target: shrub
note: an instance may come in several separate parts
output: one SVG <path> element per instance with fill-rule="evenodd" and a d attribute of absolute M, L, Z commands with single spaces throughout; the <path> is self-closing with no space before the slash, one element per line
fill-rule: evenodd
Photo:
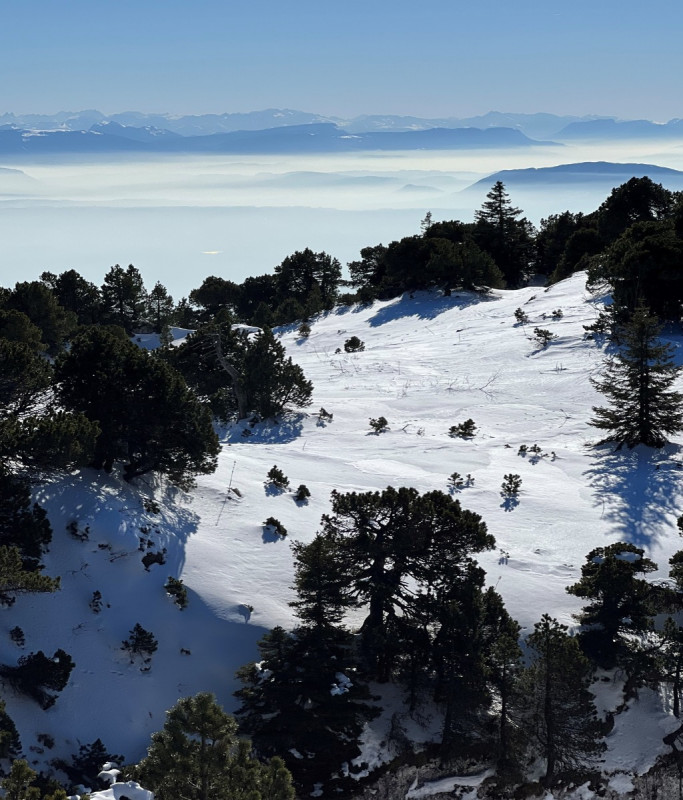
<path fill-rule="evenodd" d="M 102 606 L 103 602 L 101 593 L 99 590 L 95 590 L 89 603 L 89 606 L 93 613 L 100 613 Z"/>
<path fill-rule="evenodd" d="M 24 647 L 25 643 L 25 636 L 23 630 L 19 626 L 15 626 L 15 627 L 11 629 L 9 634 L 11 639 L 16 645 L 20 647 Z"/>
<path fill-rule="evenodd" d="M 515 497 L 518 495 L 522 482 L 521 476 L 517 474 L 505 474 L 501 489 L 501 494 L 505 497 Z"/>
<path fill-rule="evenodd" d="M 311 495 L 310 491 L 305 484 L 301 484 L 298 488 L 296 492 L 294 497 L 295 501 L 300 502 L 305 502 Z"/>
<path fill-rule="evenodd" d="M 380 416 L 380 417 L 376 419 L 372 418 L 369 420 L 369 424 L 373 431 L 378 434 L 386 431 L 388 427 L 388 422 L 384 416 Z"/>
<path fill-rule="evenodd" d="M 521 308 L 517 308 L 514 313 L 515 318 L 517 323 L 524 324 L 529 322 L 529 318 L 527 314 Z"/>
<path fill-rule="evenodd" d="M 454 472 L 449 476 L 448 483 L 451 488 L 456 490 L 461 488 L 465 485 L 462 477 L 459 472 Z"/>
<path fill-rule="evenodd" d="M 349 353 L 356 352 L 361 352 L 365 350 L 365 343 L 356 336 L 352 336 L 344 342 L 344 348 L 345 352 Z"/>
<path fill-rule="evenodd" d="M 287 530 L 283 524 L 277 519 L 273 517 L 269 517 L 263 522 L 264 527 L 269 528 L 276 534 L 284 538 L 287 536 Z"/>
<path fill-rule="evenodd" d="M 275 464 L 267 474 L 268 482 L 277 489 L 283 490 L 289 487 L 289 480 L 279 468 Z"/>
<path fill-rule="evenodd" d="M 534 337 L 539 344 L 544 348 L 548 346 L 550 342 L 558 337 L 550 331 L 548 329 L 534 328 Z"/>
<path fill-rule="evenodd" d="M 562 318 L 563 317 L 563 313 L 562 309 L 559 308 L 552 311 L 551 315 L 553 319 L 558 320 Z"/>
<path fill-rule="evenodd" d="M 151 661 L 151 657 L 158 648 L 158 642 L 152 633 L 146 630 L 137 622 L 134 627 L 129 633 L 129 638 L 123 641 L 121 649 L 126 650 L 130 657 L 130 663 L 133 663 L 135 656 L 139 656 L 142 660 L 145 666 L 149 665 Z"/>
<path fill-rule="evenodd" d="M 303 338 L 308 338 L 311 332 L 311 328 L 307 321 L 303 321 L 298 329 L 299 336 Z"/>
<path fill-rule="evenodd" d="M 449 430 L 449 436 L 456 438 L 472 438 L 475 434 L 476 430 L 476 426 L 473 420 L 470 418 L 461 423 L 452 426 Z"/>
<path fill-rule="evenodd" d="M 56 701 L 57 695 L 46 691 L 50 689 L 57 693 L 65 687 L 75 665 L 70 655 L 59 648 L 50 659 L 41 651 L 24 656 L 20 658 L 16 667 L 0 665 L 0 676 L 16 690 L 34 699 L 44 710 L 50 708 Z"/>
<path fill-rule="evenodd" d="M 173 599 L 176 605 L 182 610 L 187 607 L 188 601 L 187 594 L 187 590 L 182 580 L 169 576 L 168 580 L 164 587 L 166 591 Z"/>
<path fill-rule="evenodd" d="M 319 421 L 331 422 L 333 419 L 333 414 L 326 411 L 325 407 L 321 407 L 318 413 Z"/>

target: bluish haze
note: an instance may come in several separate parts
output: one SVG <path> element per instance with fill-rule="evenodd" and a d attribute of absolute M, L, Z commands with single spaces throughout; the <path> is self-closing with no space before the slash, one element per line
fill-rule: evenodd
<path fill-rule="evenodd" d="M 683 115 L 679 87 L 683 64 L 680 32 L 683 28 L 683 5 L 673 0 L 653 0 L 648 4 L 631 0 L 572 1 L 436 0 L 427 4 L 404 0 L 349 0 L 343 3 L 323 3 L 316 0 L 229 2 L 222 0 L 134 0 L 5 0 L 0 27 L 0 73 L 3 77 L 0 111 L 51 112 L 66 109 L 98 108 L 106 113 L 134 110 L 177 113 L 248 111 L 268 107 L 288 107 L 347 117 L 370 112 L 433 116 L 478 114 L 491 110 L 611 115 L 662 120 Z"/>

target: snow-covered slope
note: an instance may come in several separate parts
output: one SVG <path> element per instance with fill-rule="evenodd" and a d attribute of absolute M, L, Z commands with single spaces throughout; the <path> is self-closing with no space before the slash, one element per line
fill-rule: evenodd
<path fill-rule="evenodd" d="M 256 640 L 273 625 L 291 626 L 292 562 L 289 541 L 312 539 L 332 491 L 384 489 L 387 485 L 446 490 L 450 473 L 471 474 L 474 484 L 458 493 L 463 505 L 481 514 L 496 538 L 497 549 L 482 555 L 480 562 L 527 633 L 545 611 L 570 626 L 581 602 L 564 591 L 577 579 L 586 554 L 594 547 L 625 539 L 645 548 L 661 569 L 651 579 L 666 578 L 668 557 L 681 546 L 675 522 L 681 508 L 681 456 L 678 441 L 660 451 L 589 446 L 600 437 L 588 424 L 592 406 L 602 401 L 589 381 L 600 369 L 605 354 L 598 342 L 585 340 L 583 325 L 594 321 L 602 301 L 587 294 L 582 273 L 552 287 L 493 292 L 486 297 L 461 292 L 450 297 L 419 293 L 365 307 L 341 308 L 314 321 L 308 339 L 299 338 L 295 326 L 280 332 L 284 345 L 315 385 L 313 406 L 274 425 L 239 425 L 223 430 L 219 467 L 188 496 L 143 480 L 133 488 L 110 476 L 86 472 L 50 483 L 36 497 L 48 509 L 55 533 L 45 573 L 62 575 L 62 591 L 53 596 L 19 598 L 14 608 L 2 611 L 6 635 L 0 638 L 0 662 L 13 663 L 22 652 L 9 640 L 8 629 L 20 624 L 26 635 L 25 651 L 66 649 L 77 662 L 70 683 L 46 713 L 26 699 L 10 697 L 7 708 L 18 724 L 29 760 L 44 761 L 78 752 L 78 745 L 100 737 L 110 749 L 132 760 L 142 756 L 150 733 L 164 725 L 164 711 L 181 696 L 212 689 L 228 709 L 234 707 L 235 669 L 256 656 Z M 609 762 L 614 768 L 635 763 L 630 748 L 644 715 L 635 711 L 620 715 L 610 740 Z M 137 621 L 160 641 L 149 672 L 130 662 L 120 645 Z M 276 463 L 289 478 L 293 490 L 302 482 L 312 491 L 308 505 L 297 505 L 291 492 L 271 494 L 264 485 L 266 472 Z M 189 592 L 189 606 L 181 612 L 162 589 L 168 575 L 182 578 Z M 654 732 L 671 730 L 671 720 L 655 695 L 648 699 L 647 717 Z M 517 504 L 506 504 L 500 493 L 503 476 L 518 473 L 523 481 Z M 449 427 L 470 418 L 478 425 L 471 441 L 450 438 Z M 268 534 L 261 523 L 270 515 L 280 520 L 290 533 L 285 541 Z M 647 747 L 640 742 L 638 768 L 643 768 L 662 743 L 655 734 Z M 543 350 L 532 337 L 535 326 L 551 330 L 558 337 Z M 143 568 L 142 555 L 166 548 L 166 563 Z M 354 334 L 365 342 L 365 352 L 345 354 L 343 342 Z M 89 528 L 87 541 L 78 541 L 65 530 L 71 520 Z M 37 752 L 36 733 L 52 734 L 56 748 Z M 372 434 L 369 418 L 387 418 L 390 430 Z M 94 590 L 102 593 L 104 605 L 99 614 L 88 607 Z M 160 513 L 145 511 L 142 498 L 157 498 Z M 539 445 L 541 453 L 519 455 L 519 445 Z M 521 306 L 531 322 L 521 326 L 513 315 Z M 322 406 L 335 417 L 322 423 L 316 413 Z"/>

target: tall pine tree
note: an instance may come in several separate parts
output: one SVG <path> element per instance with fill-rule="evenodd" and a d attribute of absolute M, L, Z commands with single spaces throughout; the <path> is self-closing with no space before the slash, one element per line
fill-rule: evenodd
<path fill-rule="evenodd" d="M 674 362 L 672 345 L 661 342 L 658 338 L 661 330 L 657 320 L 642 306 L 638 306 L 623 331 L 623 346 L 612 361 L 608 363 L 602 379 L 593 381 L 594 386 L 609 400 L 609 407 L 594 407 L 595 417 L 590 421 L 593 426 L 610 433 L 604 441 L 614 441 L 630 447 L 640 444 L 661 448 L 666 441 L 666 436 L 674 434 L 683 429 L 683 395 L 672 388 L 681 369 Z"/>

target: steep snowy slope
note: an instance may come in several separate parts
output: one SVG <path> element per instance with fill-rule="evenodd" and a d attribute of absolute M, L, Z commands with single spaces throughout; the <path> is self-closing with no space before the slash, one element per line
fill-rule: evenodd
<path fill-rule="evenodd" d="M 651 579 L 666 578 L 669 556 L 682 546 L 675 522 L 682 509 L 679 441 L 659 451 L 589 446 L 600 437 L 588 424 L 592 406 L 602 401 L 589 379 L 600 371 L 605 354 L 600 344 L 585 339 L 583 325 L 593 322 L 602 303 L 584 290 L 585 276 L 579 274 L 553 287 L 494 292 L 484 297 L 466 293 L 445 297 L 419 293 L 365 307 L 341 308 L 314 321 L 308 339 L 299 338 L 295 325 L 281 332 L 282 342 L 315 385 L 313 406 L 276 424 L 238 425 L 221 430 L 223 446 L 216 474 L 202 478 L 189 496 L 143 480 L 132 488 L 113 477 L 86 472 L 52 482 L 37 493 L 54 526 L 54 542 L 45 561 L 47 574 L 62 574 L 62 591 L 55 596 L 19 598 L 13 609 L 3 610 L 5 636 L 0 637 L 0 661 L 12 664 L 21 653 L 7 632 L 18 624 L 27 635 L 24 652 L 65 648 L 77 662 L 69 685 L 47 713 L 25 699 L 9 696 L 8 709 L 19 726 L 25 750 L 37 746 L 36 733 L 48 733 L 56 739 L 55 749 L 28 753 L 37 763 L 78 752 L 78 745 L 100 737 L 110 749 L 132 760 L 142 756 L 151 732 L 163 726 L 164 712 L 178 697 L 209 689 L 229 708 L 234 707 L 235 669 L 256 656 L 255 642 L 273 625 L 291 626 L 292 541 L 310 541 L 329 506 L 329 492 L 384 489 L 387 485 L 446 490 L 450 473 L 470 474 L 475 482 L 458 493 L 463 505 L 481 514 L 496 539 L 498 549 L 482 555 L 480 562 L 527 633 L 545 611 L 570 626 L 581 603 L 564 590 L 577 579 L 586 554 L 594 547 L 623 539 L 644 547 L 661 568 Z M 137 621 L 160 642 L 148 672 L 131 663 L 120 645 Z M 623 714 L 615 729 L 609 757 L 613 766 L 633 764 L 631 725 L 642 726 L 642 713 Z M 292 489 L 306 483 L 312 494 L 306 506 L 295 503 L 292 492 L 272 493 L 265 487 L 266 472 L 276 463 L 289 478 Z M 162 589 L 169 575 L 182 578 L 189 592 L 189 606 L 181 612 Z M 671 719 L 653 694 L 647 713 L 654 732 L 671 729 Z M 523 483 L 517 503 L 506 503 L 499 490 L 507 473 L 520 474 Z M 448 437 L 449 427 L 470 418 L 477 424 L 477 435 L 469 441 Z M 283 540 L 265 532 L 262 521 L 271 516 L 280 519 L 290 534 Z M 558 337 L 543 349 L 532 336 L 534 327 L 547 328 Z M 342 344 L 354 334 L 366 343 L 364 352 L 345 354 Z M 74 519 L 82 531 L 89 525 L 88 540 L 78 542 L 65 528 Z M 165 549 L 165 563 L 143 567 L 142 556 Z M 370 431 L 369 418 L 387 418 L 390 429 L 378 435 Z M 652 747 L 641 748 L 641 768 L 661 744 L 653 733 Z M 94 591 L 101 591 L 104 607 L 96 614 L 89 606 Z M 144 497 L 157 499 L 160 513 L 144 510 Z M 521 444 L 540 446 L 540 453 L 519 455 Z M 521 306 L 530 323 L 517 324 L 513 311 Z M 335 416 L 330 423 L 317 418 L 320 406 Z"/>

